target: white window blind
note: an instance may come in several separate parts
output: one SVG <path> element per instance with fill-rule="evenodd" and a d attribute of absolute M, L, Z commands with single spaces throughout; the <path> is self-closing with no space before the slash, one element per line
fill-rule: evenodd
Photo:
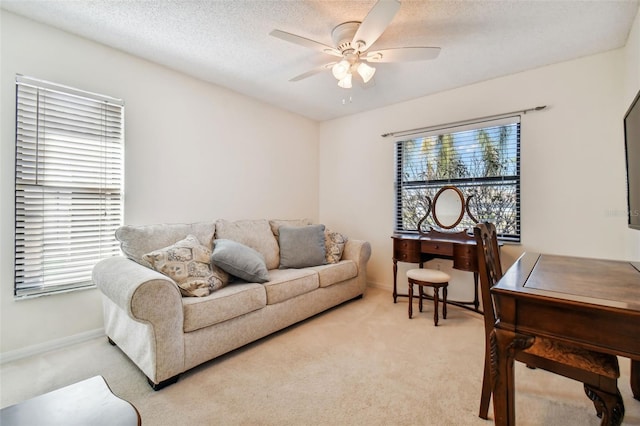
<path fill-rule="evenodd" d="M 15 180 L 15 296 L 20 297 L 39 295 L 92 286 L 91 273 L 93 266 L 101 259 L 119 254 L 119 247 L 114 232 L 122 224 L 123 193 L 124 103 L 120 100 L 22 76 L 16 76 L 16 147 Z"/>
<path fill-rule="evenodd" d="M 510 241 L 520 241 L 520 116 L 514 116 L 495 120 L 468 123 L 463 126 L 449 127 L 398 139 L 396 143 L 396 216 L 395 231 L 400 232 L 417 232 L 417 225 L 428 209 L 427 195 L 432 200 L 439 189 L 446 185 L 457 186 L 466 197 L 472 196 L 468 208 L 479 221 L 489 221 L 495 223 L 500 239 Z M 470 229 L 475 224 L 466 215 L 457 230 Z M 437 225 L 429 218 L 426 224 L 437 229 Z"/>

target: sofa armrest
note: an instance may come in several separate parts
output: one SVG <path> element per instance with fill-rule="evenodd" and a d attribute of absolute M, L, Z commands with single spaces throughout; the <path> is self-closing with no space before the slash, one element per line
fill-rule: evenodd
<path fill-rule="evenodd" d="M 92 272 L 93 281 L 102 293 L 133 318 L 145 321 L 152 321 L 157 317 L 166 317 L 169 313 L 179 309 L 179 317 L 182 317 L 182 307 L 181 296 L 178 286 L 168 277 L 156 271 L 141 265 L 125 257 L 119 256 L 102 260 L 94 268 Z"/>
<path fill-rule="evenodd" d="M 366 271 L 366 265 L 369 260 L 371 256 L 371 246 L 369 242 L 362 240 L 356 240 L 350 239 L 346 242 L 343 254 L 342 259 L 349 260 L 354 260 L 358 266 L 358 270 L 359 274 L 364 274 Z"/>
<path fill-rule="evenodd" d="M 101 261 L 94 267 L 92 275 L 94 282 L 103 295 L 105 318 L 105 330 L 108 336 L 131 358 L 153 383 L 157 384 L 175 377 L 184 370 L 184 336 L 183 332 L 184 320 L 182 297 L 178 287 L 174 281 L 164 275 L 124 257 L 113 257 Z"/>

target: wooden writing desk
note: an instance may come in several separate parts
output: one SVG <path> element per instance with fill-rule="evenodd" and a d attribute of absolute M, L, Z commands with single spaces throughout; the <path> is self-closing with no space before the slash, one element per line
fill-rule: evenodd
<path fill-rule="evenodd" d="M 526 349 L 527 338 L 538 336 L 548 337 L 577 344 L 589 349 L 631 358 L 631 386 L 634 397 L 640 400 L 640 272 L 629 262 L 570 257 L 531 253 L 524 253 L 491 290 L 498 312 L 499 319 L 496 328 L 497 375 L 493 391 L 494 416 L 496 425 L 515 425 L 513 357 L 518 350 Z"/>
<path fill-rule="evenodd" d="M 408 297 L 408 294 L 397 294 L 397 262 L 419 263 L 421 268 L 426 261 L 438 258 L 453 260 L 453 268 L 474 273 L 474 300 L 469 302 L 463 302 L 452 300 L 446 302 L 472 309 L 479 313 L 478 273 L 477 247 L 473 236 L 465 233 L 448 233 L 432 231 L 429 236 L 414 234 L 396 234 L 392 235 L 393 243 L 393 299 L 395 304 L 398 296 Z"/>

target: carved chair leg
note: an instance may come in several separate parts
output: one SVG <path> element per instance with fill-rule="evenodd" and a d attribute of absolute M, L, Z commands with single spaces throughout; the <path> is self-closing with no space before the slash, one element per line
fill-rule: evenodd
<path fill-rule="evenodd" d="M 586 394 L 593 402 L 597 412 L 598 417 L 602 417 L 601 426 L 619 426 L 622 422 L 625 412 L 623 400 L 619 391 L 615 395 L 594 387 L 584 384 L 584 389 Z"/>
<path fill-rule="evenodd" d="M 423 310 L 423 305 L 424 293 L 423 286 L 421 285 L 419 285 L 419 311 L 422 312 Z"/>
<path fill-rule="evenodd" d="M 436 326 L 438 325 L 439 317 L 438 311 L 439 297 L 439 288 L 434 286 L 433 290 L 434 310 L 434 325 Z"/>

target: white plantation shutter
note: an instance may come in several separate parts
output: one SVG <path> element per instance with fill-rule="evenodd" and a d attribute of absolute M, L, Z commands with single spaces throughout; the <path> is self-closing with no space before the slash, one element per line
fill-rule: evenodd
<path fill-rule="evenodd" d="M 122 101 L 22 76 L 16 76 L 16 152 L 15 185 L 15 295 L 19 297 L 38 295 L 91 286 L 91 270 L 99 260 L 119 254 L 119 246 L 114 234 L 122 222 L 123 193 L 124 106 Z"/>

